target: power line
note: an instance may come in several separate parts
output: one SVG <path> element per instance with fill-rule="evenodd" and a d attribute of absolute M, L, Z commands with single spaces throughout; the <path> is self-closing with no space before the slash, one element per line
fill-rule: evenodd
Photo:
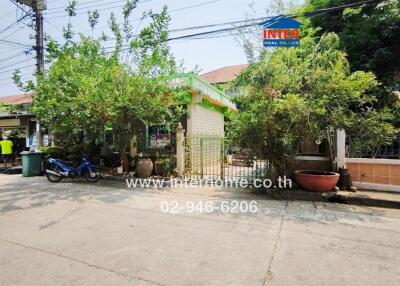
<path fill-rule="evenodd" d="M 25 9 L 16 2 L 16 0 L 10 0 L 10 2 L 11 2 L 19 9 L 28 14 L 29 14 Z"/>
<path fill-rule="evenodd" d="M 28 71 L 18 74 L 22 77 L 20 78 L 24 77 L 31 76 L 34 74 L 31 72 L 27 72 Z M 12 77 L 6 77 L 4 78 L 0 78 L 0 82 L 9 81 L 9 80 L 13 80 Z"/>
<path fill-rule="evenodd" d="M 98 8 L 96 7 L 110 5 L 120 2 L 126 2 L 124 1 L 113 1 L 115 2 L 95 5 L 89 6 L 88 7 L 76 8 L 77 11 L 83 9 L 87 9 L 94 8 L 98 11 L 103 11 L 118 8 L 124 7 L 125 5 L 125 3 L 114 6 L 101 8 L 102 9 L 97 9 Z M 66 14 L 66 12 L 64 9 L 63 11 L 52 12 L 48 12 L 44 14 L 46 15 L 51 15 L 64 13 Z M 68 17 L 68 15 L 60 15 L 58 16 L 52 17 L 48 17 L 48 19 L 50 19 L 62 17 Z M 83 12 L 76 12 L 76 15 L 87 14 L 87 11 Z M 143 3 L 148 2 L 153 0 L 144 0 L 139 2 L 139 3 Z"/>
<path fill-rule="evenodd" d="M 241 20 L 226 22 L 211 24 L 198 26 L 194 26 L 182 28 L 174 29 L 169 30 L 169 32 L 177 32 L 189 30 L 194 30 L 208 28 L 213 27 L 230 25 L 242 23 L 247 22 L 253 22 L 260 21 L 265 19 L 265 17 L 261 17 L 263 18 L 259 18 L 251 19 Z"/>
<path fill-rule="evenodd" d="M 9 33 L 5 36 L 2 37 L 3 40 L 7 39 L 11 36 L 15 34 L 16 32 L 22 28 L 23 27 L 21 27 L 17 25 L 10 29 L 10 33 Z"/>
<path fill-rule="evenodd" d="M 205 25 L 197 26 L 193 26 L 175 29 L 168 30 L 168 33 L 172 33 L 184 31 L 193 30 L 198 30 L 211 27 L 225 26 L 230 25 L 238 24 L 242 23 L 251 22 L 254 24 L 256 22 L 261 21 L 267 19 L 264 17 L 260 18 L 248 19 L 243 20 L 239 20 L 227 22 L 218 23 Z M 115 40 L 115 38 L 108 38 L 104 41 L 111 41 Z M 133 36 L 135 37 L 139 36 L 137 34 Z"/>
<path fill-rule="evenodd" d="M 25 52 L 19 52 L 17 53 L 16 53 L 6 57 L 0 59 L 0 63 L 8 62 L 9 61 L 14 60 L 22 56 L 26 56 L 29 54 Z"/>
<path fill-rule="evenodd" d="M 177 12 L 180 11 L 193 8 L 210 4 L 221 1 L 223 0 L 212 0 L 214 1 L 210 1 L 204 2 L 189 6 L 176 9 L 169 11 L 169 13 Z M 126 4 L 122 4 L 124 5 L 121 5 L 110 7 L 99 9 L 96 10 L 98 11 L 103 11 L 117 8 L 121 8 L 122 7 Z M 59 15 L 61 16 L 51 17 L 47 17 L 48 19 L 52 19 L 62 17 L 66 17 L 69 15 Z M 86 12 L 82 12 L 76 14 L 78 15 L 85 14 L 87 14 L 87 10 Z M 143 18 L 137 18 L 132 21 L 138 21 L 142 19 Z M 152 0 L 145 0 L 147 1 L 138 2 L 141 3 L 150 1 Z M 51 13 L 46 13 L 46 15 L 53 14 Z M 107 27 L 109 26 L 104 26 Z"/>
<path fill-rule="evenodd" d="M 287 15 L 285 16 L 296 18 L 302 16 L 307 17 L 311 17 L 320 14 L 328 12 L 342 10 L 349 7 L 353 7 L 365 4 L 370 4 L 378 2 L 382 2 L 382 0 L 370 0 L 366 1 L 362 1 L 356 3 L 346 4 L 334 7 L 323 8 L 305 12 Z M 198 37 L 215 35 L 220 33 L 229 32 L 238 29 L 251 27 L 255 25 L 255 23 L 250 24 L 242 25 L 239 26 L 219 29 L 197 33 L 190 34 L 181 36 L 168 38 L 167 42 L 176 40 L 189 39 L 193 38 L 196 39 L 201 39 Z M 251 19 L 254 20 L 263 20 L 272 19 L 276 17 L 265 17 L 267 18 Z M 202 26 L 198 26 L 196 27 L 188 27 L 182 29 L 194 29 Z M 12 71 L 16 69 L 15 67 L 14 69 L 0 72 L 0 73 L 4 73 Z M 125 46 L 121 51 L 125 51 L 130 48 Z M 204 26 L 218 25 L 220 24 L 211 24 Z M 109 49 L 114 47 L 106 47 L 103 49 Z M 24 67 L 27 68 L 35 65 L 32 65 Z M 243 20 L 244 23 L 246 21 L 252 21 L 250 20 Z M 242 21 L 233 21 L 237 23 Z M 232 23 L 231 21 L 226 23 Z"/>
<path fill-rule="evenodd" d="M 358 6 L 364 4 L 372 3 L 377 2 L 381 2 L 384 0 L 370 0 L 366 1 L 363 1 L 355 3 L 347 4 L 334 7 L 317 9 L 312 11 L 305 12 L 288 15 L 285 15 L 289 17 L 296 18 L 302 16 L 306 17 L 310 17 L 315 15 L 333 11 L 336 11 L 351 7 Z M 242 28 L 246 28 L 249 27 L 254 26 L 254 22 L 253 24 L 248 24 L 235 27 L 231 27 L 222 29 L 215 30 L 203 32 L 187 35 L 180 36 L 167 39 L 167 41 L 170 41 L 182 39 L 198 36 L 207 35 L 216 33 L 221 32 L 226 32 Z M 268 17 L 264 19 L 271 19 L 276 17 Z"/>
<path fill-rule="evenodd" d="M 6 57 L 0 59 L 0 62 L 8 61 L 17 57 L 26 54 L 23 52 L 19 52 L 17 53 L 16 53 Z"/>
<path fill-rule="evenodd" d="M 0 34 L 14 27 L 15 26 L 24 19 L 30 15 L 27 14 L 23 16 L 15 22 L 9 25 L 1 30 L 0 29 Z"/>
<path fill-rule="evenodd" d="M 217 2 L 221 1 L 223 0 L 213 0 L 215 1 L 210 1 L 197 4 L 172 10 L 168 11 L 169 14 L 193 8 L 200 6 L 206 5 Z M 147 16 L 139 18 L 137 18 L 133 19 L 132 22 L 141 21 L 145 18 L 149 17 Z M 94 30 L 101 30 L 107 28 L 109 28 L 109 26 L 100 26 L 102 27 L 97 27 L 93 29 Z M 80 33 L 92 32 L 92 30 L 88 30 L 86 30 L 81 32 Z"/>
<path fill-rule="evenodd" d="M 254 23 L 233 27 L 225 28 L 214 30 L 196 33 L 174 37 L 170 37 L 165 41 L 168 42 L 178 40 L 189 39 L 194 38 L 201 39 L 197 37 L 213 35 L 225 32 L 230 32 L 238 29 L 252 27 L 256 25 L 255 21 L 259 20 L 264 20 L 273 19 L 277 17 L 264 17 L 266 18 L 253 19 Z M 285 16 L 296 18 L 301 16 L 308 17 L 312 17 L 312 16 L 328 12 L 342 10 L 346 8 L 351 7 L 378 2 L 382 2 L 382 0 L 367 0 L 369 1 L 364 1 L 327 8 L 316 9 L 312 11 L 298 13 L 287 15 Z M 129 50 L 129 45 L 124 45 L 122 51 Z M 202 26 L 198 26 L 196 27 L 189 27 L 183 29 L 194 29 Z M 107 47 L 104 49 L 110 49 L 114 47 Z M 245 21 L 252 21 L 250 20 L 242 20 Z M 217 23 L 212 25 L 218 25 Z M 240 20 L 236 22 L 241 22 Z M 111 53 L 110 51 L 106 53 Z"/>
<path fill-rule="evenodd" d="M 27 68 L 36 66 L 36 64 L 31 64 L 31 65 L 20 67 L 15 67 L 12 69 L 7 70 L 3 71 L 0 71 L 0 75 L 1 74 L 12 72 L 19 69 L 27 69 Z M 7 67 L 13 67 L 11 66 L 13 65 L 9 66 Z"/>
<path fill-rule="evenodd" d="M 12 64 L 15 65 L 28 62 L 32 60 L 32 58 L 28 59 L 25 59 L 25 60 L 14 63 Z M 6 68 L 11 67 L 9 66 L 2 66 L 1 68 L 0 66 L 0 70 Z"/>
<path fill-rule="evenodd" d="M 28 47 L 32 47 L 32 45 L 30 45 L 22 43 L 11 41 L 3 39 L 0 39 L 0 42 L 11 45 L 14 45 Z"/>
<path fill-rule="evenodd" d="M 124 2 L 126 3 L 126 0 L 120 0 L 114 1 L 110 3 L 104 3 L 93 5 L 92 4 L 94 3 L 106 1 L 110 1 L 108 0 L 94 0 L 96 1 L 91 1 L 80 3 L 77 4 L 76 9 L 77 10 L 84 9 L 101 6 L 119 3 Z M 59 7 L 48 8 L 47 11 L 61 10 L 59 11 L 52 12 L 46 14 L 65 13 L 66 6 L 57 6 Z M 145 0 L 143 1 L 139 1 L 139 3 L 151 1 L 152 0 Z M 86 5 L 89 5 L 87 8 Z"/>

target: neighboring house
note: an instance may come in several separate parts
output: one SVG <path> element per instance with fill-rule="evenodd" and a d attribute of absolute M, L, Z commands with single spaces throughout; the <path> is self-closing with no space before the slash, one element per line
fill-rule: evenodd
<path fill-rule="evenodd" d="M 28 93 L 24 93 L 24 94 L 8 96 L 0 96 L 0 135 L 5 136 L 13 136 L 18 142 L 19 149 L 24 149 L 25 147 L 29 147 L 36 144 L 37 132 L 35 131 L 40 130 L 40 126 L 39 126 L 35 116 L 30 112 L 30 108 L 32 101 L 32 95 Z"/>
<path fill-rule="evenodd" d="M 186 114 L 182 118 L 180 122 L 185 130 L 185 137 L 192 138 L 197 135 L 204 135 L 217 136 L 221 138 L 224 136 L 224 125 L 225 117 L 231 112 L 236 111 L 236 107 L 223 92 L 204 80 L 192 73 L 180 75 L 171 82 L 172 86 L 186 89 L 187 91 L 181 100 L 186 110 Z M 49 136 L 44 133 L 45 129 L 40 127 L 34 114 L 30 114 L 30 108 L 32 101 L 32 95 L 27 93 L 19 95 L 0 97 L 0 104 L 4 107 L 0 109 L 0 135 L 7 135 L 13 130 L 19 130 L 20 137 L 23 137 L 25 142 L 24 147 L 36 146 L 36 138 L 40 138 L 41 146 L 49 144 L 48 140 Z M 136 122 L 135 126 L 136 139 L 131 142 L 130 154 L 134 156 L 139 152 L 144 152 L 154 150 L 158 150 L 169 149 L 173 152 L 175 148 L 175 130 L 169 130 L 161 125 L 146 125 L 140 122 Z M 113 134 L 108 134 L 105 138 L 105 146 L 113 147 Z M 40 130 L 40 135 L 36 132 Z"/>
<path fill-rule="evenodd" d="M 243 89 L 233 88 L 232 83 L 237 77 L 240 73 L 248 67 L 248 64 L 243 64 L 241 65 L 227 66 L 206 73 L 199 76 L 204 80 L 215 86 L 227 95 L 230 96 L 239 94 L 243 92 Z"/>
<path fill-rule="evenodd" d="M 187 73 L 179 76 L 174 79 L 171 84 L 174 87 L 187 89 L 187 93 L 181 100 L 186 109 L 186 113 L 182 118 L 180 122 L 185 130 L 185 135 L 188 139 L 200 136 L 216 136 L 220 138 L 224 137 L 224 129 L 225 117 L 231 112 L 236 112 L 236 107 L 223 92 L 198 76 L 193 73 Z M 131 148 L 131 155 L 144 150 L 148 151 L 152 149 L 161 149 L 167 146 L 175 146 L 174 137 L 175 133 L 174 130 L 168 130 L 162 126 L 158 125 L 151 125 L 147 126 L 138 122 L 136 126 L 137 147 L 135 143 Z"/>

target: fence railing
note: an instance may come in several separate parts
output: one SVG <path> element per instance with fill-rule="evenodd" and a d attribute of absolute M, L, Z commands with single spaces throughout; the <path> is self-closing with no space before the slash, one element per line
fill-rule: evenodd
<path fill-rule="evenodd" d="M 243 179 L 250 181 L 257 179 L 266 178 L 270 172 L 270 165 L 261 155 L 257 156 L 252 150 L 244 149 L 234 146 L 230 146 L 224 137 L 209 135 L 197 135 L 185 138 L 185 176 L 194 179 L 234 179 L 238 180 Z"/>
<path fill-rule="evenodd" d="M 365 158 L 388 159 L 400 159 L 400 134 L 392 138 L 387 138 L 386 142 L 390 142 L 389 144 L 385 144 L 378 146 L 370 142 L 374 139 L 360 134 L 346 134 L 346 158 Z"/>

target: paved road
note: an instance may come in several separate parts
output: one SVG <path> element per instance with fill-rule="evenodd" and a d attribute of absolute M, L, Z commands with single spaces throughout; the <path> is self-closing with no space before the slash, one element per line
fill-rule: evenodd
<path fill-rule="evenodd" d="M 185 206 L 189 202 L 212 201 L 215 205 L 238 198 L 237 193 L 229 197 L 229 191 L 219 195 L 216 190 L 178 190 L 158 191 L 128 190 L 73 183 L 49 184 L 42 178 L 28 178 L 0 175 L 0 285 L 230 285 L 400 285 L 400 211 L 356 207 L 341 205 L 305 202 L 271 201 L 249 194 L 249 198 L 258 200 L 258 213 L 225 213 L 218 211 L 207 214 L 180 212 L 176 214 L 160 212 L 160 203 L 176 201 L 178 205 Z"/>

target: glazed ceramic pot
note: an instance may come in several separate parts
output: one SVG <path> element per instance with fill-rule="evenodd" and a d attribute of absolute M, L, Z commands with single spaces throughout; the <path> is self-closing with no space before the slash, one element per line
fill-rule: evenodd
<path fill-rule="evenodd" d="M 307 191 L 316 192 L 329 192 L 333 191 L 338 182 L 340 175 L 334 172 L 315 171 L 309 170 L 299 170 L 294 172 L 294 176 L 296 181 L 301 188 Z"/>
<path fill-rule="evenodd" d="M 139 177 L 142 178 L 148 178 L 151 176 L 153 169 L 153 164 L 151 160 L 152 159 L 139 159 L 137 164 L 136 171 Z"/>

